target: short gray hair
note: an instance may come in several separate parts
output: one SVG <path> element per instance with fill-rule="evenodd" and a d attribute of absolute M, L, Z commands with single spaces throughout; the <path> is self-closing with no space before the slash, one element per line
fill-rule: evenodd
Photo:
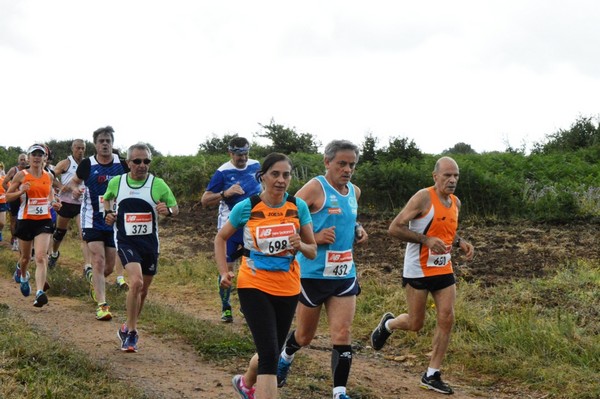
<path fill-rule="evenodd" d="M 132 145 L 128 148 L 127 153 L 127 160 L 131 160 L 131 155 L 134 150 L 140 150 L 147 151 L 148 155 L 148 159 L 152 159 L 152 153 L 150 149 L 147 144 L 142 142 L 138 142 L 138 143 Z"/>
<path fill-rule="evenodd" d="M 351 150 L 355 152 L 356 156 L 356 161 L 357 163 L 360 155 L 360 151 L 357 145 L 347 140 L 335 140 L 326 145 L 324 152 L 324 156 L 326 160 L 330 161 L 334 159 L 337 153 L 337 152 L 345 150 Z"/>

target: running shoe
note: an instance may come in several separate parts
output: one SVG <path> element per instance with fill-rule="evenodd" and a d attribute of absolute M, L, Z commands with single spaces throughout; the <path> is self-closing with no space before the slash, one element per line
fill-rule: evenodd
<path fill-rule="evenodd" d="M 129 288 L 123 276 L 118 276 L 116 280 L 116 284 L 119 289 L 126 290 Z"/>
<path fill-rule="evenodd" d="M 291 367 L 292 361 L 287 361 L 280 355 L 278 363 L 277 372 L 277 386 L 279 387 L 283 387 L 286 383 L 286 382 L 290 367 Z"/>
<path fill-rule="evenodd" d="M 30 276 L 28 271 L 27 273 L 26 278 L 23 282 L 23 280 L 21 277 L 20 286 L 20 290 L 23 296 L 27 297 L 30 295 L 31 291 L 31 287 L 29 283 L 29 280 Z"/>
<path fill-rule="evenodd" d="M 17 253 L 19 250 L 19 246 L 18 241 L 16 238 L 13 242 L 12 247 L 12 251 L 16 251 Z"/>
<path fill-rule="evenodd" d="M 431 376 L 427 378 L 427 373 L 424 373 L 421 379 L 420 387 L 426 389 L 436 391 L 436 392 L 449 395 L 454 393 L 452 388 L 446 383 L 441 380 L 441 372 L 437 371 Z"/>
<path fill-rule="evenodd" d="M 138 350 L 137 344 L 138 340 L 138 335 L 136 331 L 129 331 L 127 334 L 126 338 L 121 347 L 121 350 L 125 352 L 137 352 Z"/>
<path fill-rule="evenodd" d="M 42 307 L 49 302 L 46 294 L 42 291 L 36 295 L 35 302 L 34 300 L 33 306 L 38 307 Z"/>
<path fill-rule="evenodd" d="M 92 276 L 92 266 L 90 265 L 86 265 L 85 267 L 84 265 L 83 274 L 84 278 L 89 282 L 91 282 Z"/>
<path fill-rule="evenodd" d="M 18 262 L 16 265 L 16 269 L 13 275 L 14 280 L 18 285 L 20 282 L 20 266 Z"/>
<path fill-rule="evenodd" d="M 96 319 L 99 320 L 107 321 L 111 319 L 112 319 L 112 315 L 110 311 L 110 306 L 106 303 L 102 304 L 97 307 L 96 315 Z"/>
<path fill-rule="evenodd" d="M 121 343 L 121 347 L 122 349 L 125 344 L 125 342 L 127 338 L 128 333 L 128 329 L 126 323 L 123 323 L 119 329 L 117 333 L 117 335 Z"/>
<path fill-rule="evenodd" d="M 89 295 L 91 299 L 95 302 L 97 302 L 96 294 L 95 291 L 92 278 L 93 276 L 92 267 L 88 265 L 88 266 L 84 268 L 84 276 L 85 280 L 89 283 Z"/>
<path fill-rule="evenodd" d="M 52 254 L 48 255 L 48 267 L 49 269 L 53 269 L 56 265 L 56 263 L 58 259 L 60 256 L 60 251 L 58 251 L 55 257 L 54 254 Z"/>
<path fill-rule="evenodd" d="M 237 392 L 241 399 L 254 399 L 255 387 L 250 388 L 250 389 L 245 386 L 243 382 L 243 375 L 235 375 L 232 380 L 232 384 L 236 392 Z"/>
<path fill-rule="evenodd" d="M 373 331 L 371 335 L 371 344 L 374 350 L 378 350 L 382 349 L 386 341 L 392 333 L 385 328 L 385 323 L 389 320 L 396 318 L 392 313 L 388 312 L 382 316 L 379 324 Z"/>
<path fill-rule="evenodd" d="M 352 399 L 345 393 L 339 393 L 334 396 L 334 399 Z"/>
<path fill-rule="evenodd" d="M 232 310 L 229 308 L 222 311 L 221 321 L 226 323 L 230 323 L 233 322 Z"/>

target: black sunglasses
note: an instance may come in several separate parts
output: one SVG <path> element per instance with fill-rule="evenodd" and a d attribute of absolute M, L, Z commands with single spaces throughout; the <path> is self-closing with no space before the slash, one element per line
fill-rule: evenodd
<path fill-rule="evenodd" d="M 132 162 L 137 165 L 139 165 L 143 162 L 146 166 L 147 165 L 151 163 L 151 159 L 134 159 L 130 162 Z"/>

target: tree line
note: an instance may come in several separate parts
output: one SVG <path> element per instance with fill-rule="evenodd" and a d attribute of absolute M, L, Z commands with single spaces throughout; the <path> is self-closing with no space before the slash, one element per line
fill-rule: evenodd
<path fill-rule="evenodd" d="M 523 218 L 541 221 L 563 222 L 600 216 L 600 128 L 597 118 L 581 116 L 570 127 L 547 135 L 544 141 L 535 144 L 530 154 L 526 154 L 524 148 L 516 149 L 508 145 L 504 151 L 477 153 L 466 143 L 458 143 L 440 154 L 454 157 L 460 166 L 460 180 L 456 194 L 462 199 L 462 217 L 481 217 L 497 221 Z M 353 182 L 362 188 L 361 212 L 388 216 L 398 211 L 416 190 L 432 184 L 431 172 L 439 154 L 423 154 L 411 138 L 392 137 L 386 145 L 380 146 L 376 137 L 369 133 L 360 144 L 361 155 Z M 211 176 L 218 167 L 228 159 L 227 148 L 230 139 L 238 134 L 232 134 L 219 137 L 213 135 L 200 144 L 196 156 L 164 156 L 149 143 L 154 156 L 152 172 L 167 181 L 180 201 L 198 201 Z M 255 138 L 266 139 L 267 145 L 252 141 L 250 157 L 260 160 L 269 153 L 275 151 L 288 154 L 294 163 L 294 178 L 289 191 L 293 193 L 312 177 L 324 173 L 322 155 L 318 153 L 321 144 L 315 136 L 309 133 L 298 133 L 295 128 L 278 124 L 271 120 L 269 124 L 260 125 L 263 131 L 254 134 Z M 48 144 L 52 151 L 56 162 L 69 155 L 71 142 L 51 140 Z M 8 168 L 23 150 L 17 147 L 0 148 L 0 158 Z M 87 141 L 86 156 L 93 155 L 94 145 Z"/>

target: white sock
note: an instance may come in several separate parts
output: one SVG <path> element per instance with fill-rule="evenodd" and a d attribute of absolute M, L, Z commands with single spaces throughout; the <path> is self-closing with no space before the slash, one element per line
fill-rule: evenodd
<path fill-rule="evenodd" d="M 347 393 L 346 392 L 346 387 L 340 386 L 338 387 L 334 387 L 333 390 L 333 399 L 337 399 L 339 395 Z"/>
<path fill-rule="evenodd" d="M 387 320 L 384 325 L 385 329 L 390 333 L 392 333 L 392 329 L 388 326 L 388 324 L 392 319 L 388 320 Z"/>
<path fill-rule="evenodd" d="M 426 376 L 429 377 L 431 377 L 435 372 L 439 372 L 439 369 L 433 369 L 435 368 L 428 367 Z"/>
<path fill-rule="evenodd" d="M 285 351 L 285 350 L 281 353 L 281 357 L 287 362 L 292 362 L 294 358 L 294 355 L 288 355 Z"/>

